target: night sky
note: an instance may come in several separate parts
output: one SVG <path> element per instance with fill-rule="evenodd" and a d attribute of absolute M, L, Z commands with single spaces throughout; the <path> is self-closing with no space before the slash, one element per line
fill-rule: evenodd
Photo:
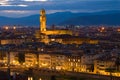
<path fill-rule="evenodd" d="M 35 14 L 39 14 L 40 9 L 44 8 L 46 10 L 49 15 L 49 13 L 62 12 L 66 11 L 77 12 L 96 12 L 101 11 L 116 10 L 120 10 L 120 0 L 0 0 L 0 16 L 16 17 L 20 17 L 27 16 Z"/>

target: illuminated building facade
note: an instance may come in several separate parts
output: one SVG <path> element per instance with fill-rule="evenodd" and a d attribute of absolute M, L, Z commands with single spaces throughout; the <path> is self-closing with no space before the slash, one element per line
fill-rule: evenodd
<path fill-rule="evenodd" d="M 6 64 L 7 62 L 7 52 L 0 51 L 0 64 Z"/>
<path fill-rule="evenodd" d="M 109 72 L 107 72 L 106 69 L 109 68 L 115 68 L 115 61 L 107 61 L 95 60 L 95 61 L 94 65 L 95 63 L 94 68 L 94 72 L 96 73 L 108 75 L 111 73 Z"/>
<path fill-rule="evenodd" d="M 51 57 L 51 69 L 56 70 L 64 70 L 66 65 L 65 66 L 65 62 L 66 58 L 65 55 L 62 55 L 58 54 L 60 55 L 56 54 L 52 54 Z"/>
<path fill-rule="evenodd" d="M 26 41 L 25 39 L 1 39 L 0 42 L 1 45 L 10 44 L 16 44 L 17 45 L 22 43 Z"/>
<path fill-rule="evenodd" d="M 81 70 L 80 71 L 81 67 L 80 69 L 81 62 L 81 60 L 80 56 L 66 56 L 65 66 L 65 70 L 70 71 L 80 72 Z"/>
<path fill-rule="evenodd" d="M 93 44 L 97 44 L 98 42 L 98 40 L 85 39 L 77 38 L 73 38 L 72 35 L 73 37 L 73 32 L 70 30 L 47 30 L 46 27 L 46 13 L 44 9 L 43 8 L 40 12 L 40 30 L 36 31 L 35 35 L 37 39 L 38 38 L 41 42 L 48 43 L 52 41 L 57 42 L 64 44 L 75 44 L 73 43 L 77 44 L 88 43 Z M 68 38 L 64 38 L 63 36 L 60 35 L 68 35 L 72 36 Z M 48 37 L 51 36 L 62 36 L 59 38 L 54 38 L 56 37 L 52 38 Z"/>
<path fill-rule="evenodd" d="M 64 55 L 52 54 L 39 54 L 39 67 L 41 68 L 45 68 L 55 70 L 63 70 L 65 65 L 65 59 L 66 59 Z"/>
<path fill-rule="evenodd" d="M 72 31 L 68 30 L 47 30 L 46 27 L 46 13 L 44 9 L 43 8 L 40 12 L 40 30 L 36 31 L 36 35 L 35 33 L 37 39 L 38 38 L 42 38 L 40 37 L 44 35 L 42 34 L 47 35 L 66 35 L 64 34 L 72 35 Z"/>
<path fill-rule="evenodd" d="M 37 61 L 37 55 L 32 53 L 26 53 L 25 56 L 25 63 L 26 67 L 35 67 L 36 66 L 38 62 Z"/>
<path fill-rule="evenodd" d="M 40 68 L 51 68 L 51 56 L 48 54 L 39 54 L 39 60 L 38 58 L 39 62 L 40 63 L 38 63 Z"/>
<path fill-rule="evenodd" d="M 13 65 L 19 65 L 18 56 L 18 52 L 10 52 L 10 64 Z"/>
<path fill-rule="evenodd" d="M 40 12 L 40 24 L 41 22 L 40 27 L 41 27 L 40 30 L 42 32 L 46 31 L 46 14 L 44 9 L 43 8 Z"/>

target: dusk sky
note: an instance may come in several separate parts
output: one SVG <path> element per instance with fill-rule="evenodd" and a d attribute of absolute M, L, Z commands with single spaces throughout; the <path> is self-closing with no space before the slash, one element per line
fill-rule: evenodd
<path fill-rule="evenodd" d="M 44 8 L 48 14 L 50 13 L 61 12 L 65 11 L 78 12 L 93 12 L 113 10 L 120 10 L 120 0 L 0 0 L 0 16 L 16 17 L 20 17 L 32 15 L 37 14 L 39 14 L 40 9 Z"/>

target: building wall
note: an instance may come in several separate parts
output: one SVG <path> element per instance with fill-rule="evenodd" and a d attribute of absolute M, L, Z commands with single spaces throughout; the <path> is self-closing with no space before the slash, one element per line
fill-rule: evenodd
<path fill-rule="evenodd" d="M 40 68 L 51 68 L 51 56 L 48 54 L 39 54 L 39 59 L 38 60 L 39 62 L 38 63 Z"/>
<path fill-rule="evenodd" d="M 77 56 L 66 56 L 65 65 L 65 70 L 70 71 L 80 72 L 82 70 L 80 69 L 81 63 L 81 58 Z"/>
<path fill-rule="evenodd" d="M 19 65 L 18 56 L 18 52 L 10 52 L 10 64 L 15 65 Z"/>
<path fill-rule="evenodd" d="M 54 70 L 64 70 L 65 60 L 65 56 L 64 55 L 52 54 L 39 54 L 39 67 L 42 68 L 48 68 Z"/>
<path fill-rule="evenodd" d="M 107 61 L 95 60 L 94 63 L 94 73 L 97 73 L 106 75 L 110 75 L 110 72 L 106 71 L 106 69 L 111 68 L 115 68 L 115 61 Z"/>
<path fill-rule="evenodd" d="M 103 53 L 99 53 L 95 54 L 93 52 L 93 56 L 92 54 L 85 54 L 82 56 L 81 57 L 81 64 L 94 64 L 94 60 L 95 60 L 104 55 Z"/>
<path fill-rule="evenodd" d="M 23 39 L 3 39 L 1 40 L 0 41 L 1 45 L 10 44 L 20 44 L 26 41 Z"/>
<path fill-rule="evenodd" d="M 7 52 L 1 51 L 0 52 L 0 63 L 2 64 L 6 64 L 7 62 Z"/>
<path fill-rule="evenodd" d="M 48 30 L 46 31 L 42 31 L 41 33 L 48 35 L 61 35 L 65 34 L 72 35 L 72 31 L 68 30 Z"/>
<path fill-rule="evenodd" d="M 62 39 L 62 43 L 65 44 L 81 44 L 85 43 L 94 44 L 98 44 L 98 40 L 85 39 L 81 38 L 64 38 L 66 39 Z"/>
<path fill-rule="evenodd" d="M 36 66 L 38 62 L 37 61 L 37 55 L 32 53 L 26 53 L 25 56 L 25 63 L 26 67 L 32 67 Z"/>
<path fill-rule="evenodd" d="M 60 55 L 54 54 L 56 55 L 51 55 L 51 69 L 60 70 L 64 70 L 66 57 L 64 55 Z"/>

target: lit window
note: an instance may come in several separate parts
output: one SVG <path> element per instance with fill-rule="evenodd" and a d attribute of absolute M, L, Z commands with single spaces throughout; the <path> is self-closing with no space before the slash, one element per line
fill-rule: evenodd
<path fill-rule="evenodd" d="M 70 62 L 70 59 L 69 60 Z"/>
<path fill-rule="evenodd" d="M 78 66 L 77 62 L 76 65 L 77 66 Z"/>
<path fill-rule="evenodd" d="M 75 59 L 72 60 L 75 61 Z"/>
<path fill-rule="evenodd" d="M 40 77 L 39 80 L 42 80 Z"/>
<path fill-rule="evenodd" d="M 71 61 L 71 66 L 73 66 L 73 63 Z"/>

